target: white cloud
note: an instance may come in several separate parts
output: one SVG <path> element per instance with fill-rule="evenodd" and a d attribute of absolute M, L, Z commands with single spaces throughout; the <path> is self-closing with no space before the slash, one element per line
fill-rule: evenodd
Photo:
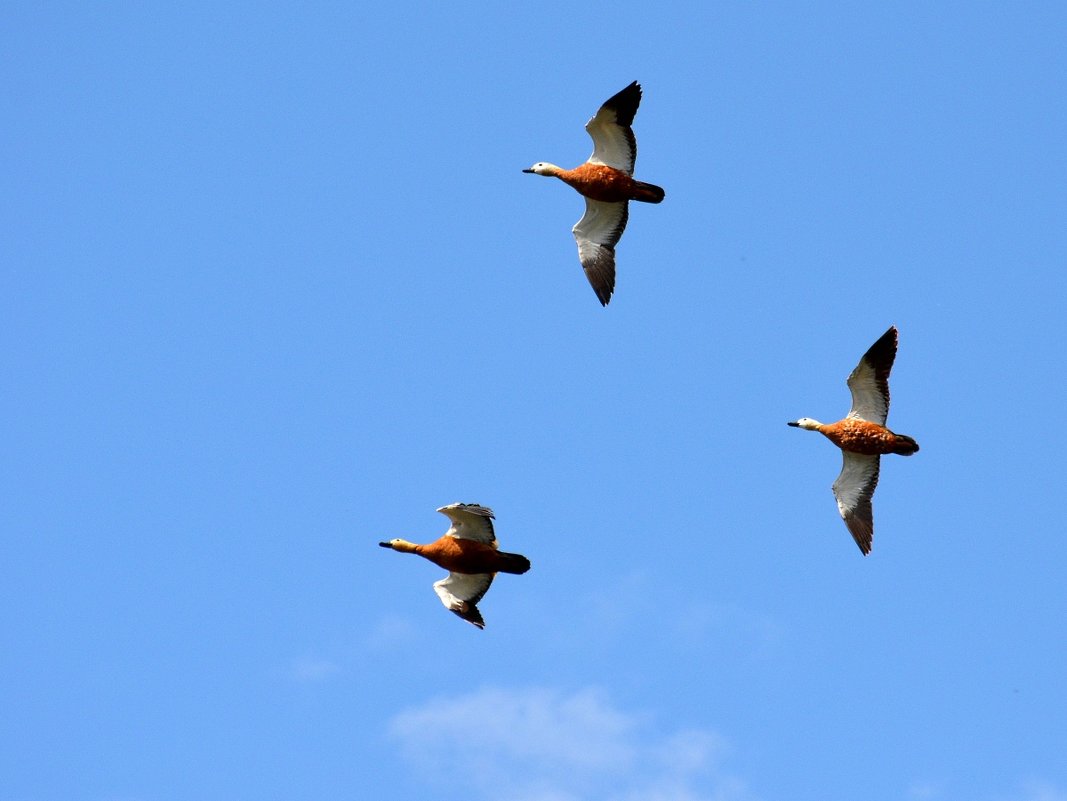
<path fill-rule="evenodd" d="M 587 690 L 565 698 L 552 691 L 539 689 L 516 691 L 487 689 L 458 699 L 433 701 L 420 708 L 407 710 L 394 718 L 390 731 L 402 740 L 408 752 L 417 759 L 434 754 L 451 760 L 458 756 L 469 761 L 482 761 L 485 754 L 511 761 L 546 761 L 565 770 L 601 770 L 620 765 L 629 765 L 635 757 L 630 734 L 632 721 L 606 704 L 596 692 Z"/>
<path fill-rule="evenodd" d="M 705 730 L 685 730 L 659 734 L 645 716 L 622 713 L 600 691 L 589 689 L 570 694 L 538 688 L 512 690 L 489 688 L 455 698 L 435 700 L 396 715 L 390 725 L 390 736 L 399 741 L 405 755 L 431 782 L 446 780 L 453 789 L 462 781 L 486 799 L 508 798 L 517 801 L 739 801 L 753 798 L 742 781 L 721 774 L 720 764 L 728 746 L 718 734 Z"/>

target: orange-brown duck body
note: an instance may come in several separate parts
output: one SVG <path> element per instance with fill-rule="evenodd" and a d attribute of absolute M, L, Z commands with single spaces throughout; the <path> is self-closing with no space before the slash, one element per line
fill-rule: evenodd
<path fill-rule="evenodd" d="M 896 327 L 890 327 L 866 352 L 847 380 L 852 396 L 852 408 L 845 418 L 834 423 L 824 424 L 812 418 L 802 418 L 787 425 L 821 433 L 841 450 L 843 456 L 842 469 L 832 486 L 840 514 L 859 548 L 866 555 L 871 552 L 873 541 L 873 519 L 872 498 L 879 479 L 881 454 L 912 455 L 920 449 L 918 443 L 909 436 L 898 434 L 885 427 L 890 399 L 888 380 L 896 356 L 898 337 Z"/>
<path fill-rule="evenodd" d="M 384 547 L 404 553 L 416 554 L 449 571 L 447 576 L 433 584 L 433 589 L 446 609 L 480 629 L 486 624 L 477 605 L 486 594 L 498 573 L 522 574 L 530 569 L 530 561 L 523 555 L 499 551 L 493 524 L 494 515 L 491 509 L 477 504 L 455 503 L 436 510 L 450 518 L 452 525 L 444 536 L 429 544 L 417 544 L 400 538 L 378 543 Z"/>
<path fill-rule="evenodd" d="M 663 190 L 656 186 L 636 180 L 623 171 L 607 165 L 600 165 L 587 162 L 571 170 L 560 170 L 553 174 L 584 196 L 597 201 L 612 203 L 634 200 L 651 203 L 660 203 L 665 196 Z"/>
<path fill-rule="evenodd" d="M 816 429 L 843 450 L 866 455 L 896 454 L 903 455 L 910 455 L 918 451 L 919 447 L 915 440 L 905 435 L 899 435 L 884 427 L 868 421 L 846 418 L 835 423 L 819 425 Z"/>
<path fill-rule="evenodd" d="M 530 561 L 522 555 L 499 551 L 495 544 L 491 545 L 472 540 L 459 538 L 446 534 L 434 542 L 426 544 L 411 543 L 404 540 L 396 540 L 378 543 L 383 547 L 389 547 L 396 551 L 416 554 L 451 572 L 467 574 L 502 573 L 521 574 L 529 570 Z"/>
<path fill-rule="evenodd" d="M 587 123 L 586 128 L 594 143 L 594 150 L 586 162 L 573 169 L 565 169 L 549 162 L 538 162 L 522 172 L 557 178 L 572 187 L 585 198 L 586 209 L 581 219 L 572 228 L 580 261 L 590 284 L 601 304 L 606 306 L 610 302 L 615 286 L 615 248 L 627 226 L 630 200 L 660 204 L 666 192 L 660 187 L 633 179 L 638 145 L 631 127 L 641 99 L 641 89 L 636 80 L 607 100 Z"/>

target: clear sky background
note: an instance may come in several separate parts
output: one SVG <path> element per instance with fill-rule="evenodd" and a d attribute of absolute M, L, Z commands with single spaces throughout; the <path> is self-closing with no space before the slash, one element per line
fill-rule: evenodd
<path fill-rule="evenodd" d="M 0 801 L 341 801 L 1064 801 L 1067 797 L 1067 596 L 1062 526 L 1067 279 L 1067 8 L 1061 3 L 622 3 L 611 4 L 7 4 L 0 14 L 0 337 L 0 529 Z M 603 101 L 635 79 L 643 83 L 637 176 L 667 189 L 663 205 L 634 204 L 620 248 L 613 304 L 601 309 L 580 268 L 570 230 L 584 202 L 564 184 L 520 172 L 540 159 L 574 167 L 592 152 L 583 125 Z M 901 330 L 889 426 L 919 440 L 920 454 L 883 459 L 873 554 L 864 559 L 839 518 L 830 488 L 841 461 L 830 442 L 784 424 L 805 415 L 831 422 L 848 412 L 847 373 L 889 324 Z M 445 611 L 430 587 L 442 570 L 376 545 L 391 536 L 429 542 L 448 527 L 435 508 L 458 500 L 492 506 L 502 547 L 531 557 L 528 575 L 499 577 L 481 605 L 488 627 L 481 632 Z"/>

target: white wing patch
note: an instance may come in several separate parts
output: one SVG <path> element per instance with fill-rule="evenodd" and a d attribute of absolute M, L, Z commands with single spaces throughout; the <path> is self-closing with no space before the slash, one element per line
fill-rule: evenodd
<path fill-rule="evenodd" d="M 587 163 L 610 166 L 632 176 L 635 164 L 637 151 L 636 141 L 631 126 L 641 98 L 640 86 L 635 82 L 619 92 L 603 104 L 597 112 L 586 124 L 586 129 L 594 143 L 594 150 Z"/>
<path fill-rule="evenodd" d="M 586 212 L 572 229 L 578 248 L 579 258 L 588 279 L 601 303 L 607 305 L 613 292 L 615 284 L 615 256 L 614 249 L 624 230 L 628 219 L 628 202 L 604 202 L 586 198 Z"/>
<path fill-rule="evenodd" d="M 865 555 L 870 553 L 873 541 L 873 512 L 871 500 L 878 481 L 881 458 L 877 455 L 864 455 L 842 450 L 843 458 L 843 468 L 832 486 L 839 511 L 855 541 Z"/>
<path fill-rule="evenodd" d="M 892 325 L 867 351 L 849 377 L 847 382 L 852 394 L 852 407 L 847 418 L 864 420 L 884 426 L 887 418 L 890 400 L 888 380 L 896 356 L 897 344 L 897 329 Z"/>
<path fill-rule="evenodd" d="M 602 108 L 585 126 L 594 143 L 594 151 L 588 159 L 588 163 L 610 166 L 632 176 L 636 160 L 636 141 L 631 128 L 617 125 L 615 111 Z"/>
<path fill-rule="evenodd" d="M 484 628 L 484 620 L 476 605 L 486 593 L 491 585 L 495 574 L 462 574 L 451 572 L 446 578 L 434 583 L 433 588 L 445 607 L 465 620 L 480 628 Z"/>
<path fill-rule="evenodd" d="M 475 504 L 468 504 L 456 503 L 437 509 L 440 513 L 447 515 L 453 524 L 445 535 L 461 539 L 468 539 L 487 544 L 494 544 L 496 540 L 492 519 L 494 515 L 491 509 Z"/>
<path fill-rule="evenodd" d="M 862 359 L 850 375 L 847 382 L 852 394 L 852 407 L 847 418 L 869 421 L 884 426 L 888 415 L 888 390 L 883 388 L 883 382 L 879 381 L 878 372 L 866 359 Z"/>

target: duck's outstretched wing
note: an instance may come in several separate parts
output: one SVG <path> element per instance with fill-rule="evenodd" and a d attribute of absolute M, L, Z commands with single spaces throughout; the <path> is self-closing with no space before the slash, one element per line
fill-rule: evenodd
<path fill-rule="evenodd" d="M 852 407 L 847 417 L 876 423 L 883 426 L 886 422 L 890 399 L 888 380 L 895 358 L 897 347 L 897 329 L 891 326 L 866 352 L 847 380 L 852 396 Z"/>
<path fill-rule="evenodd" d="M 444 606 L 458 616 L 479 628 L 484 629 L 484 620 L 476 605 L 484 596 L 491 585 L 495 574 L 463 574 L 452 572 L 446 578 L 434 583 L 433 587 Z"/>
<path fill-rule="evenodd" d="M 598 111 L 586 124 L 586 129 L 594 143 L 594 150 L 588 161 L 589 163 L 605 165 L 621 170 L 629 175 L 633 174 L 637 151 L 636 141 L 631 127 L 641 99 L 641 89 L 639 84 L 635 81 L 605 102 Z"/>
<path fill-rule="evenodd" d="M 604 202 L 586 198 L 586 212 L 572 229 L 578 248 L 579 258 L 588 280 L 601 303 L 606 306 L 610 301 L 615 285 L 615 246 L 624 231 L 628 217 L 628 201 Z"/>
<path fill-rule="evenodd" d="M 435 510 L 448 516 L 451 521 L 452 525 L 445 535 L 463 539 L 468 539 L 487 544 L 495 544 L 496 540 L 492 519 L 494 515 L 491 509 L 477 504 L 454 503 Z"/>
<path fill-rule="evenodd" d="M 840 513 L 858 546 L 865 555 L 871 552 L 873 540 L 873 520 L 872 497 L 878 481 L 881 458 L 877 455 L 864 455 L 843 450 L 843 467 L 832 487 Z"/>

